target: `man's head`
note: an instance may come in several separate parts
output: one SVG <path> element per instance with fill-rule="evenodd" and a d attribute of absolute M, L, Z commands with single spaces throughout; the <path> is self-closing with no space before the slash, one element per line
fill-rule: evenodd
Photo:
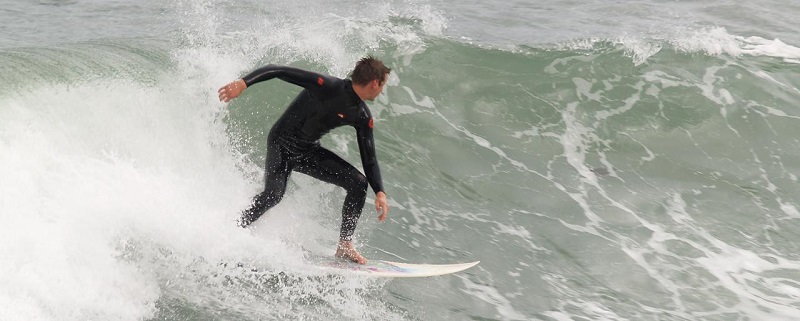
<path fill-rule="evenodd" d="M 391 69 L 387 67 L 379 60 L 371 56 L 367 56 L 358 61 L 350 76 L 357 94 L 364 100 L 374 100 L 382 91 Z"/>

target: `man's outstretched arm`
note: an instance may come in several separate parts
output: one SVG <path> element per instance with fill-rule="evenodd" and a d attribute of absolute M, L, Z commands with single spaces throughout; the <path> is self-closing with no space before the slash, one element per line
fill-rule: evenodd
<path fill-rule="evenodd" d="M 256 83 L 278 78 L 285 81 L 302 87 L 308 90 L 315 95 L 323 94 L 328 89 L 334 89 L 333 84 L 341 80 L 337 78 L 293 67 L 274 65 L 268 65 L 257 69 L 245 76 L 224 86 L 218 90 L 220 101 L 227 102 L 239 96 L 244 89 Z"/>

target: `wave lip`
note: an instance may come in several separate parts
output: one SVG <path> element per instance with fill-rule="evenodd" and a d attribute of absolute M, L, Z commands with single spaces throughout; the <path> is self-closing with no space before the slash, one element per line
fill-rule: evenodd
<path fill-rule="evenodd" d="M 575 51 L 589 53 L 605 52 L 619 49 L 623 50 L 625 55 L 631 58 L 635 65 L 640 65 L 647 62 L 650 58 L 666 50 L 684 54 L 700 54 L 716 57 L 726 56 L 736 58 L 744 56 L 777 58 L 789 63 L 800 63 L 800 47 L 785 43 L 779 39 L 768 39 L 756 36 L 743 36 L 731 34 L 723 27 L 714 28 L 688 29 L 676 29 L 670 32 L 658 33 L 626 34 L 615 37 L 594 37 L 575 39 L 549 45 L 542 45 L 538 47 L 517 46 L 537 50 Z"/>

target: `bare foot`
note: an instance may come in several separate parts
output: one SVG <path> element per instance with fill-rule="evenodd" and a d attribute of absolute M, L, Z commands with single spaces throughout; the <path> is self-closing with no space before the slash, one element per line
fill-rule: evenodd
<path fill-rule="evenodd" d="M 350 260 L 351 261 L 362 265 L 367 263 L 367 261 L 354 247 L 351 242 L 347 241 L 340 241 L 335 255 L 337 258 Z"/>

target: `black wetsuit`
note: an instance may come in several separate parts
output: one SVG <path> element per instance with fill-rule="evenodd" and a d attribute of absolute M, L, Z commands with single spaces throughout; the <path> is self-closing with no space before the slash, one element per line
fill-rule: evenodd
<path fill-rule="evenodd" d="M 258 69 L 242 78 L 248 87 L 256 83 L 277 78 L 304 88 L 269 131 L 265 177 L 265 190 L 254 198 L 252 206 L 244 212 L 239 224 L 244 227 L 255 221 L 266 211 L 278 203 L 284 195 L 288 178 L 293 170 L 344 188 L 347 192 L 342 211 L 341 240 L 350 240 L 355 230 L 358 219 L 364 206 L 368 183 L 376 194 L 383 191 L 381 176 L 375 153 L 373 134 L 373 120 L 369 109 L 352 88 L 351 81 L 285 66 L 270 65 Z M 362 162 L 366 177 L 353 166 L 332 152 L 320 146 L 319 139 L 331 130 L 344 125 L 355 127 Z"/>

